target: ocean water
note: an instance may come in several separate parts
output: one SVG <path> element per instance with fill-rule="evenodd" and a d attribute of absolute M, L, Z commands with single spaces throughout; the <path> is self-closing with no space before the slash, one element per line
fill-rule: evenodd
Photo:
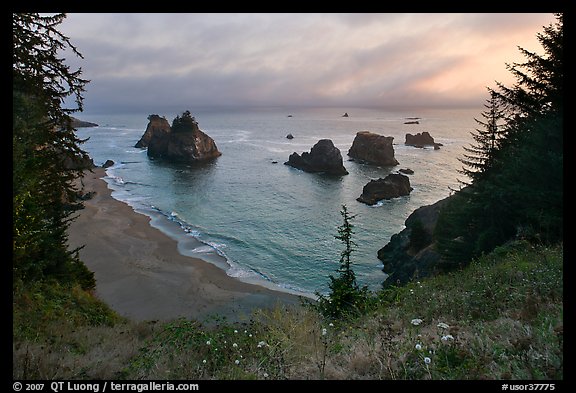
<path fill-rule="evenodd" d="M 377 289 L 386 277 L 377 256 L 377 250 L 387 244 L 391 236 L 404 228 L 404 220 L 419 206 L 431 204 L 447 196 L 465 179 L 458 171 L 462 166 L 458 159 L 472 140 L 470 134 L 476 126 L 474 119 L 482 109 L 419 109 L 394 110 L 362 108 L 264 108 L 232 109 L 189 108 L 202 130 L 214 139 L 223 156 L 209 163 L 195 166 L 169 163 L 148 159 L 146 150 L 133 147 L 145 131 L 148 113 L 114 114 L 82 114 L 81 119 L 98 123 L 99 127 L 78 129 L 78 137 L 90 139 L 81 146 L 100 166 L 109 158 L 116 163 L 107 170 L 106 180 L 115 198 L 128 203 L 137 211 L 152 218 L 151 224 L 176 239 L 181 253 L 201 258 L 226 270 L 230 276 L 278 289 L 311 296 L 316 292 L 326 293 L 329 274 L 336 275 L 343 244 L 334 237 L 342 220 L 340 211 L 345 204 L 351 214 L 355 214 L 353 239 L 358 246 L 352 257 L 353 266 L 360 284 Z M 349 175 L 338 177 L 307 173 L 283 164 L 293 152 L 309 151 L 316 142 L 324 138 L 331 139 L 341 151 Z M 394 138 L 395 157 L 401 164 L 394 167 L 380 167 L 349 161 L 347 153 L 357 132 L 363 129 Z M 413 191 L 409 196 L 388 200 L 371 207 L 356 201 L 365 183 L 401 169 L 410 167 L 415 173 L 409 176 Z M 405 134 L 427 131 L 443 146 L 440 150 L 404 146 Z M 157 113 L 171 121 L 178 112 Z M 419 124 L 403 124 L 411 117 L 419 117 Z M 291 141 L 285 137 L 288 133 L 295 135 Z M 350 117 L 341 117 L 345 111 Z"/>

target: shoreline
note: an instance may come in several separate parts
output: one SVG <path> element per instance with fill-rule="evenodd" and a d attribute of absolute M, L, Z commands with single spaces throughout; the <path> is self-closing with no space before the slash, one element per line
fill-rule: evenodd
<path fill-rule="evenodd" d="M 91 199 L 84 201 L 84 208 L 77 213 L 77 218 L 70 223 L 68 244 L 72 249 L 85 245 L 79 252 L 81 259 L 90 270 L 94 272 L 96 280 L 96 296 L 121 315 L 133 320 L 169 320 L 181 317 L 202 321 L 211 316 L 237 322 L 248 321 L 255 309 L 273 307 L 278 304 L 300 305 L 300 296 L 250 283 L 228 276 L 224 270 L 207 261 L 195 257 L 183 255 L 178 252 L 178 242 L 150 224 L 151 218 L 135 211 L 131 206 L 112 197 L 112 192 L 103 178 L 106 174 L 104 168 L 94 168 L 92 172 L 86 170 L 81 180 L 84 186 L 84 192 L 96 192 Z"/>

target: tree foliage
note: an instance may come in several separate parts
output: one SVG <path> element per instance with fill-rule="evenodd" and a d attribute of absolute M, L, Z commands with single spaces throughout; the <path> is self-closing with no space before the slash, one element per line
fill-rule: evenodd
<path fill-rule="evenodd" d="M 87 155 L 79 146 L 83 141 L 77 138 L 71 125 L 70 114 L 82 110 L 82 93 L 88 81 L 80 78 L 81 69 L 72 71 L 59 56 L 60 52 L 67 49 L 77 56 L 81 56 L 69 39 L 56 29 L 66 15 L 43 16 L 36 14 L 13 14 L 13 251 L 13 279 L 27 281 L 53 277 L 62 281 L 78 282 L 86 288 L 94 285 L 93 275 L 78 258 L 77 250 L 68 251 L 66 231 L 74 211 L 82 207 L 77 201 L 78 191 L 71 182 L 80 175 Z M 76 104 L 74 108 L 65 108 L 64 104 L 67 97 L 73 97 Z M 78 164 L 75 169 L 67 169 L 66 161 Z"/>
<path fill-rule="evenodd" d="M 490 95 L 486 111 L 482 115 L 486 121 L 479 122 L 483 127 L 473 134 L 476 144 L 466 149 L 463 172 L 473 180 L 459 192 L 459 196 L 443 209 L 435 233 L 439 250 L 449 262 L 458 265 L 515 237 L 528 238 L 533 241 L 549 243 L 560 241 L 563 237 L 563 17 L 560 13 L 555 24 L 548 25 L 537 37 L 543 49 L 542 55 L 519 48 L 527 61 L 506 66 L 516 79 L 516 83 L 510 88 L 498 82 L 496 91 L 489 89 Z"/>
<path fill-rule="evenodd" d="M 469 147 L 464 147 L 465 152 L 464 157 L 458 160 L 465 165 L 460 172 L 476 182 L 488 175 L 493 167 L 497 152 L 501 143 L 505 138 L 504 124 L 502 122 L 504 115 L 499 103 L 495 92 L 491 91 L 490 98 L 485 105 L 486 110 L 480 114 L 484 120 L 475 119 L 476 123 L 482 127 L 477 129 L 472 134 L 475 143 Z M 467 185 L 471 184 L 463 182 Z"/>
<path fill-rule="evenodd" d="M 196 126 L 197 128 L 197 123 L 195 119 L 191 114 L 189 110 L 184 111 L 181 116 L 177 115 L 172 124 L 172 132 L 188 132 L 193 131 Z"/>
<path fill-rule="evenodd" d="M 329 285 L 330 293 L 326 296 L 317 293 L 318 297 L 318 305 L 319 309 L 324 316 L 332 318 L 338 318 L 363 311 L 369 296 L 367 287 L 360 287 L 357 282 L 350 258 L 356 248 L 356 244 L 352 239 L 354 225 L 350 222 L 357 216 L 349 214 L 347 207 L 343 204 L 341 212 L 343 219 L 343 224 L 338 227 L 338 235 L 334 236 L 345 245 L 340 257 L 340 265 L 337 270 L 339 277 L 329 276 L 330 281 Z"/>

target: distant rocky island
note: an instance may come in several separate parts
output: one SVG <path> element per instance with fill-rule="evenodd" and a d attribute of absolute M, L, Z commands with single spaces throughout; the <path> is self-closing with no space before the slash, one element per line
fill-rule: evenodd
<path fill-rule="evenodd" d="M 415 147 L 422 148 L 425 146 L 433 146 L 436 151 L 443 145 L 440 143 L 436 143 L 430 133 L 425 131 L 425 132 L 415 134 L 415 135 L 408 133 L 406 134 L 405 145 L 413 146 Z"/>
<path fill-rule="evenodd" d="M 302 155 L 295 152 L 291 155 L 285 164 L 304 171 L 314 173 L 321 172 L 332 175 L 347 175 L 348 172 L 344 166 L 342 156 L 340 150 L 336 147 L 330 139 L 321 139 L 312 148 L 310 152 L 303 152 Z"/>
<path fill-rule="evenodd" d="M 384 136 L 368 131 L 361 131 L 357 133 L 352 145 L 348 152 L 348 156 L 358 160 L 372 164 L 387 166 L 394 166 L 399 164 L 394 155 L 393 142 L 394 138 Z"/>
<path fill-rule="evenodd" d="M 140 148 L 148 148 L 147 153 L 149 157 L 163 159 L 176 162 L 185 162 L 190 163 L 206 161 L 214 159 L 221 155 L 213 139 L 209 136 L 200 130 L 195 118 L 191 116 L 190 111 L 185 111 L 182 115 L 175 118 L 171 127 L 165 118 L 155 114 L 148 116 L 149 122 L 145 131 L 140 140 L 136 143 L 135 147 Z"/>

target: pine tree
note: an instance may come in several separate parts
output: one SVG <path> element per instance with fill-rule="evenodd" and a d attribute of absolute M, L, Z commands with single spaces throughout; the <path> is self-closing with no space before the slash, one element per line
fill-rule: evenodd
<path fill-rule="evenodd" d="M 465 152 L 464 157 L 458 160 L 465 165 L 460 173 L 466 175 L 473 181 L 478 181 L 489 173 L 494 164 L 501 141 L 505 138 L 504 124 L 501 123 L 504 116 L 503 112 L 500 108 L 498 99 L 495 92 L 490 91 L 490 97 L 485 105 L 486 111 L 480 113 L 484 120 L 473 119 L 482 127 L 475 130 L 472 134 L 475 143 L 469 147 L 464 147 Z M 466 185 L 472 185 L 468 182 L 462 182 Z"/>
<path fill-rule="evenodd" d="M 82 207 L 76 200 L 78 192 L 72 185 L 72 181 L 81 174 L 82 168 L 70 170 L 65 165 L 66 160 L 78 163 L 84 162 L 88 155 L 78 147 L 82 141 L 76 137 L 70 122 L 70 114 L 82 110 L 82 93 L 87 80 L 80 78 L 81 69 L 72 71 L 59 56 L 59 52 L 68 49 L 77 56 L 82 56 L 66 37 L 56 29 L 66 15 L 43 16 L 36 14 L 13 14 L 13 250 L 13 277 L 17 280 L 29 281 L 52 277 L 65 281 L 78 281 L 86 288 L 94 285 L 93 275 L 78 258 L 77 251 L 67 250 L 67 229 L 74 211 Z M 67 97 L 75 97 L 76 108 L 63 108 L 64 102 Z"/>
<path fill-rule="evenodd" d="M 317 294 L 319 299 L 318 304 L 319 308 L 323 315 L 333 318 L 338 318 L 355 313 L 361 313 L 365 305 L 368 298 L 368 290 L 366 286 L 360 288 L 357 282 L 350 258 L 352 253 L 356 250 L 356 244 L 352 239 L 354 225 L 350 222 L 357 216 L 349 214 L 347 207 L 343 204 L 341 212 L 343 219 L 343 224 L 338 227 L 338 234 L 334 237 L 341 241 L 345 246 L 341 254 L 340 261 L 340 265 L 337 270 L 339 277 L 329 276 L 330 281 L 329 286 L 330 292 L 328 296 Z"/>
<path fill-rule="evenodd" d="M 438 249 L 452 266 L 461 265 L 478 255 L 515 237 L 529 237 L 533 240 L 548 242 L 561 241 L 563 234 L 563 86 L 563 15 L 557 15 L 557 22 L 547 27 L 537 37 L 544 50 L 543 56 L 519 48 L 528 61 L 506 66 L 518 80 L 512 88 L 498 83 L 498 90 L 491 90 L 486 112 L 482 114 L 486 121 L 478 123 L 484 127 L 473 135 L 477 145 L 465 149 L 467 153 L 461 161 L 466 167 L 461 170 L 473 180 L 458 193 L 458 197 L 445 207 L 440 215 L 435 235 L 438 245 Z"/>

